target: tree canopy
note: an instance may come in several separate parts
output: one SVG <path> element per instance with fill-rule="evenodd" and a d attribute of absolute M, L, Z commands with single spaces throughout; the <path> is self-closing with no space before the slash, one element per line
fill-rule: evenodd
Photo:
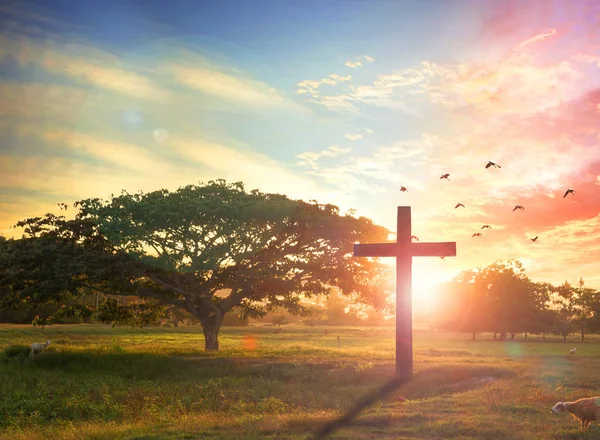
<path fill-rule="evenodd" d="M 304 297 L 327 294 L 331 286 L 338 286 L 344 294 L 356 294 L 364 301 L 378 306 L 384 304 L 385 266 L 375 259 L 352 258 L 353 243 L 387 240 L 389 231 L 364 217 L 356 218 L 350 213 L 341 215 L 337 206 L 291 199 L 284 195 L 264 193 L 257 190 L 247 191 L 241 182 L 234 183 L 218 180 L 202 185 L 189 185 L 172 192 L 165 190 L 132 194 L 125 191 L 106 200 L 92 198 L 78 201 L 71 207 L 61 203 L 62 210 L 76 209 L 74 218 L 51 214 L 21 221 L 16 225 L 25 229 L 22 239 L 0 241 L 0 285 L 5 288 L 0 304 L 5 307 L 26 303 L 38 304 L 70 300 L 90 290 L 118 295 L 135 295 L 153 300 L 159 305 L 175 306 L 191 312 L 203 325 L 207 350 L 218 350 L 218 332 L 226 312 L 237 307 L 242 317 L 259 316 L 280 306 L 293 313 L 306 313 L 300 301 Z"/>
<path fill-rule="evenodd" d="M 516 333 L 544 333 L 553 331 L 566 337 L 573 329 L 579 329 L 583 341 L 586 331 L 595 331 L 599 328 L 600 292 L 587 288 L 581 279 L 578 287 L 573 287 L 568 283 L 558 286 L 545 282 L 534 282 L 526 275 L 524 267 L 518 260 L 510 260 L 505 263 L 497 261 L 487 266 L 472 270 L 463 271 L 444 287 L 436 323 L 439 328 L 472 333 L 474 339 L 477 332 L 491 332 L 500 334 L 500 339 L 505 339 L 508 333 L 513 339 Z"/>

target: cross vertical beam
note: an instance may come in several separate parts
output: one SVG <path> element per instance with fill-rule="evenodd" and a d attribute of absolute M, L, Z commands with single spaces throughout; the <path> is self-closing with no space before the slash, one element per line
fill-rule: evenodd
<path fill-rule="evenodd" d="M 399 206 L 397 213 L 397 233 L 396 242 L 371 244 L 354 244 L 354 256 L 363 257 L 396 257 L 396 376 L 402 380 L 411 379 L 413 372 L 412 303 L 412 258 L 418 256 L 437 256 L 441 257 L 456 256 L 456 242 L 412 243 L 411 218 L 411 210 L 409 206 Z"/>
<path fill-rule="evenodd" d="M 397 234 L 396 241 L 397 247 L 396 268 L 396 375 L 400 380 L 412 378 L 413 370 L 412 323 L 412 258 L 410 246 L 404 245 L 411 242 L 411 214 L 410 207 L 403 206 L 399 206 L 397 213 Z"/>

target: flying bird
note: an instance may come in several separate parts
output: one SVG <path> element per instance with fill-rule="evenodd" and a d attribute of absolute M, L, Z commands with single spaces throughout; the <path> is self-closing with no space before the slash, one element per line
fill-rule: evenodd
<path fill-rule="evenodd" d="M 464 207 L 462 208 L 466 207 L 461 203 L 458 203 L 455 207 L 455 209 L 459 207 Z"/>
<path fill-rule="evenodd" d="M 513 212 L 518 209 L 523 210 L 524 210 L 524 207 L 520 205 L 516 205 L 514 209 L 513 208 Z"/>
<path fill-rule="evenodd" d="M 449 175 L 451 175 L 447 173 L 445 174 L 441 174 L 443 175 L 439 178 L 441 179 L 445 179 L 449 180 Z"/>
<path fill-rule="evenodd" d="M 411 239 L 415 239 L 415 240 L 419 241 L 419 238 L 416 236 L 412 235 L 411 238 Z"/>
<path fill-rule="evenodd" d="M 485 228 L 489 229 L 492 229 L 490 225 L 484 225 L 480 228 L 483 229 L 487 229 Z"/>
<path fill-rule="evenodd" d="M 402 192 L 407 192 L 407 188 L 403 186 L 400 188 L 401 193 Z"/>
<path fill-rule="evenodd" d="M 565 193 L 563 197 L 564 198 L 570 193 L 574 195 L 574 192 L 576 192 L 572 189 L 568 189 Z"/>
<path fill-rule="evenodd" d="M 538 236 L 534 237 L 536 238 L 531 238 L 531 241 L 536 242 L 538 238 Z"/>
<path fill-rule="evenodd" d="M 486 169 L 490 167 L 491 166 L 495 167 L 496 168 L 501 168 L 501 166 L 500 166 L 495 163 L 491 161 L 488 161 L 487 165 L 485 167 Z"/>
<path fill-rule="evenodd" d="M 482 235 L 481 233 L 475 233 L 471 236 L 474 237 L 478 237 Z"/>

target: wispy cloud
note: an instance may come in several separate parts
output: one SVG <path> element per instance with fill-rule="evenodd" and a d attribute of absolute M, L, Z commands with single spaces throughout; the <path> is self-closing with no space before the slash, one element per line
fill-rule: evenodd
<path fill-rule="evenodd" d="M 251 106 L 281 107 L 287 104 L 287 102 L 283 95 L 274 88 L 263 82 L 254 80 L 250 78 L 225 72 L 220 71 L 215 68 L 191 67 L 172 65 L 170 70 L 178 82 L 190 88 L 196 90 L 225 99 L 242 103 Z"/>
<path fill-rule="evenodd" d="M 364 129 L 359 129 L 355 132 L 346 134 L 345 137 L 346 138 L 350 140 L 356 140 L 363 139 L 365 135 L 369 135 L 374 133 L 375 132 L 371 129 L 367 128 L 362 128 Z"/>
<path fill-rule="evenodd" d="M 314 98 L 319 96 L 319 88 L 323 85 L 335 86 L 337 84 L 342 83 L 348 81 L 353 77 L 349 76 L 351 75 L 343 76 L 336 74 L 331 74 L 326 77 L 316 80 L 305 80 L 298 83 L 297 82 L 298 90 L 295 92 L 300 95 L 308 95 Z"/>
<path fill-rule="evenodd" d="M 345 66 L 352 68 L 355 68 L 364 67 L 364 63 L 371 63 L 376 60 L 372 56 L 363 55 L 361 56 L 356 57 L 353 59 L 345 62 Z"/>
<path fill-rule="evenodd" d="M 521 42 L 515 49 L 515 50 L 519 50 L 526 46 L 531 44 L 537 42 L 544 40 L 550 37 L 558 34 L 557 30 L 553 28 L 551 28 L 544 32 L 531 37 Z"/>

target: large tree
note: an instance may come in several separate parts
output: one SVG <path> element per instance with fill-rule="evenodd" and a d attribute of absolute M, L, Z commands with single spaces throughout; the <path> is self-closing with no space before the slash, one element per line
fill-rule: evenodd
<path fill-rule="evenodd" d="M 237 307 L 242 317 L 259 316 L 280 306 L 293 313 L 305 313 L 301 298 L 328 293 L 331 286 L 337 286 L 346 294 L 354 293 L 373 305 L 383 304 L 384 266 L 376 259 L 352 258 L 353 243 L 387 240 L 390 231 L 363 217 L 355 218 L 352 213 L 341 215 L 337 206 L 291 199 L 283 195 L 263 193 L 257 190 L 247 191 L 242 183 L 229 183 L 220 180 L 201 185 L 189 185 L 172 192 L 165 190 L 132 194 L 124 192 L 107 200 L 95 198 L 78 201 L 72 207 L 77 211 L 71 219 L 51 214 L 21 221 L 16 225 L 25 229 L 22 239 L 1 242 L 0 285 L 10 288 L 0 301 L 2 307 L 26 302 L 39 303 L 66 301 L 91 290 L 116 295 L 135 295 L 189 311 L 203 326 L 206 350 L 218 350 L 218 335 L 225 313 Z"/>

